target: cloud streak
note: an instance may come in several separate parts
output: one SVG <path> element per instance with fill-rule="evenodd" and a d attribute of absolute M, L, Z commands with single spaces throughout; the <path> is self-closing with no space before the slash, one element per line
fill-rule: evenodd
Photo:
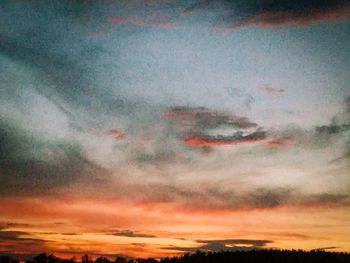
<path fill-rule="evenodd" d="M 115 26 L 124 25 L 131 25 L 141 27 L 147 27 L 165 29 L 177 29 L 178 27 L 175 23 L 171 21 L 151 20 L 144 19 L 133 17 L 122 16 L 119 16 L 115 17 L 111 17 L 110 20 L 111 24 Z"/>
<path fill-rule="evenodd" d="M 249 143 L 255 143 L 265 139 L 267 137 L 266 136 L 265 132 L 261 131 L 257 131 L 250 134 L 244 136 L 240 133 L 238 131 L 235 135 L 231 136 L 215 136 L 217 137 L 211 136 L 192 136 L 185 139 L 184 142 L 187 145 L 194 147 L 207 147 L 216 146 L 233 145 Z"/>
<path fill-rule="evenodd" d="M 291 0 L 275 2 L 271 1 L 232 1 L 224 0 L 216 2 L 208 0 L 198 1 L 191 6 L 185 8 L 185 14 L 191 14 L 197 11 L 206 12 L 214 10 L 221 15 L 221 20 L 223 19 L 226 24 L 224 27 L 226 31 L 232 31 L 247 27 L 273 28 L 278 27 L 288 27 L 293 26 L 298 27 L 327 22 L 334 22 L 350 19 L 350 6 L 348 2 L 343 0 L 329 1 L 319 0 L 307 1 L 299 0 L 293 1 Z M 235 13 L 235 17 L 226 13 L 231 14 L 228 9 Z"/>
<path fill-rule="evenodd" d="M 108 234 L 115 236 L 127 237 L 131 237 L 148 238 L 154 238 L 157 236 L 146 234 L 141 233 L 128 230 L 121 230 L 117 231 L 114 231 Z"/>
<path fill-rule="evenodd" d="M 245 250 L 260 249 L 264 248 L 264 247 L 269 244 L 274 242 L 270 240 L 261 240 L 239 239 L 226 239 L 224 240 L 197 240 L 196 242 L 201 245 L 197 247 L 168 247 L 165 249 L 177 250 L 185 252 L 190 252 L 203 251 L 210 252 L 231 251 L 240 251 Z"/>
<path fill-rule="evenodd" d="M 350 17 L 350 6 L 347 2 L 342 4 L 340 4 L 323 8 L 319 7 L 311 7 L 305 10 L 299 9 L 301 10 L 280 10 L 266 11 L 255 15 L 251 17 L 238 22 L 233 23 L 225 27 L 226 31 L 235 30 L 244 27 L 259 27 L 263 28 L 280 27 L 302 27 L 307 25 L 328 22 L 335 22 L 341 20 L 348 20 Z"/>

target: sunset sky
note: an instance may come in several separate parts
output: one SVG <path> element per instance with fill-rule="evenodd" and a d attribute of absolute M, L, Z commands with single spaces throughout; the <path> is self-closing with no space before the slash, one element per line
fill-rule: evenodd
<path fill-rule="evenodd" d="M 303 0 L 211 0 L 37 1 L 2 0 L 0 4 L 0 255 L 10 255 L 24 259 L 41 252 L 53 253 L 61 257 L 80 257 L 84 252 L 94 257 L 102 256 L 157 257 L 177 255 L 198 250 L 210 251 L 269 248 L 324 249 L 331 251 L 350 251 L 350 1 Z"/>

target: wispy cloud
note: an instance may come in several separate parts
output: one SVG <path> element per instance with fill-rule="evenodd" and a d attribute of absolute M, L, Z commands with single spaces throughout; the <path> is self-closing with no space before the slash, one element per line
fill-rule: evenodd
<path fill-rule="evenodd" d="M 190 146 L 195 147 L 205 147 L 229 145 L 232 145 L 248 143 L 255 143 L 259 141 L 263 140 L 267 137 L 266 136 L 265 132 L 261 131 L 257 131 L 247 135 L 243 135 L 240 133 L 236 133 L 235 135 L 231 136 L 206 136 L 196 135 L 189 137 L 184 140 L 184 143 Z"/>
<path fill-rule="evenodd" d="M 345 20 L 350 18 L 350 5 L 345 1 L 335 1 L 327 3 L 324 1 L 310 1 L 310 4 L 304 4 L 305 1 L 294 1 L 295 3 L 290 5 L 291 8 L 288 8 L 288 0 L 284 4 L 262 5 L 262 9 L 258 12 L 250 17 L 237 22 L 232 23 L 224 28 L 227 30 L 234 30 L 239 28 L 252 26 L 259 27 L 284 27 L 293 26 L 300 27 L 312 24 L 316 24 L 324 22 L 333 22 L 341 20 Z"/>
<path fill-rule="evenodd" d="M 111 17 L 110 20 L 111 24 L 116 26 L 119 25 L 132 25 L 140 27 L 149 27 L 165 29 L 175 29 L 178 27 L 177 26 L 174 22 L 170 21 L 162 20 L 155 20 L 143 19 L 134 17 L 122 16 L 119 16 L 115 17 Z"/>
<path fill-rule="evenodd" d="M 269 93 L 274 94 L 282 93 L 286 92 L 286 89 L 284 88 L 275 88 L 268 85 L 264 85 L 266 86 L 262 87 L 263 90 Z"/>
<path fill-rule="evenodd" d="M 121 129 L 113 128 L 115 129 L 111 129 L 104 132 L 104 134 L 110 136 L 116 140 L 121 140 L 126 138 L 127 136 L 125 132 L 124 133 Z"/>
<path fill-rule="evenodd" d="M 112 231 L 109 233 L 107 234 L 115 236 L 132 237 L 151 238 L 155 238 L 156 236 L 148 234 L 146 234 L 138 232 L 127 230 L 121 230 L 117 231 Z"/>
<path fill-rule="evenodd" d="M 236 1 L 222 0 L 218 1 L 204 0 L 200 0 L 185 9 L 185 13 L 190 14 L 197 11 L 208 12 L 212 9 L 214 13 L 221 13 L 221 21 L 224 20 L 225 30 L 230 31 L 239 29 L 245 27 L 259 27 L 263 28 L 284 27 L 293 26 L 300 27 L 312 24 L 316 24 L 324 22 L 333 22 L 350 19 L 350 6 L 348 2 L 343 0 L 329 1 L 317 1 L 291 0 L 275 2 L 263 1 Z M 236 16 L 231 16 L 233 12 Z M 231 14 L 228 10 L 232 10 Z"/>
<path fill-rule="evenodd" d="M 313 251 L 323 251 L 336 249 L 339 248 L 334 246 L 331 246 L 327 247 L 322 247 L 310 250 Z"/>
<path fill-rule="evenodd" d="M 294 138 L 291 136 L 287 136 L 285 137 L 281 137 L 270 140 L 267 143 L 268 147 L 275 148 L 284 148 L 292 146 L 295 142 Z"/>
<path fill-rule="evenodd" d="M 43 251 L 50 249 L 50 241 L 45 240 L 38 238 L 33 237 L 33 233 L 22 231 L 0 230 L 0 254 L 9 255 L 13 255 L 22 260 L 28 259 L 32 255 L 37 254 Z"/>

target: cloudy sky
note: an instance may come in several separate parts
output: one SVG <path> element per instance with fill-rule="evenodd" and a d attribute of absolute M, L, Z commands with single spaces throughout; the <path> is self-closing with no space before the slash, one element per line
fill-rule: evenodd
<path fill-rule="evenodd" d="M 94 257 L 122 255 L 137 257 L 175 255 L 200 249 L 208 251 L 260 248 L 296 248 L 309 249 L 324 248 L 336 251 L 350 251 L 350 24 L 350 2 L 345 0 L 280 1 L 264 0 L 202 0 L 36 1 L 5 0 L 1 2 L 0 16 L 0 254 L 11 254 L 23 259 L 43 251 L 66 257 L 88 253 Z"/>

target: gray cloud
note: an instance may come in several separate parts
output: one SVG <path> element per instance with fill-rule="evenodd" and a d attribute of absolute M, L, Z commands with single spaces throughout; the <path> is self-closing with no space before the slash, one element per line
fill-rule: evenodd
<path fill-rule="evenodd" d="M 12 195 L 48 193 L 54 188 L 72 183 L 83 174 L 88 178 L 102 169 L 90 162 L 85 158 L 80 145 L 72 143 L 68 141 L 54 142 L 35 136 L 22 129 L 7 123 L 1 123 L 0 136 L 0 170 L 2 175 L 0 179 L 0 195 Z"/>
<path fill-rule="evenodd" d="M 93 20 L 98 13 L 93 4 L 63 2 L 46 8 L 44 4 L 36 6 L 29 4 L 24 8 L 20 4 L 8 1 L 1 12 L 0 21 L 5 25 L 1 29 L 0 52 L 2 61 L 9 65 L 0 75 L 2 84 L 1 103 L 0 143 L 0 195 L 48 194 L 62 187 L 77 187 L 74 183 L 79 182 L 81 192 L 94 188 L 97 181 L 104 192 L 95 194 L 167 202 L 178 201 L 182 203 L 215 208 L 237 208 L 241 207 L 270 208 L 286 205 L 302 205 L 310 203 L 346 203 L 348 196 L 331 189 L 314 195 L 306 194 L 297 186 L 275 187 L 262 183 L 261 187 L 247 187 L 244 192 L 238 192 L 235 186 L 227 188 L 213 180 L 209 186 L 197 189 L 179 184 L 169 168 L 173 164 L 181 163 L 181 173 L 187 164 L 190 169 L 197 165 L 209 165 L 195 171 L 199 174 L 211 166 L 236 167 L 230 163 L 223 164 L 224 158 L 240 159 L 235 155 L 219 156 L 215 163 L 207 164 L 193 150 L 194 146 L 204 147 L 260 141 L 268 137 L 269 133 L 250 119 L 227 112 L 205 107 L 161 105 L 137 96 L 124 96 L 125 90 L 118 86 L 119 69 L 127 66 L 118 60 L 124 56 L 117 45 L 113 51 L 107 48 L 100 39 L 91 38 L 90 24 L 83 19 L 85 15 Z M 345 1 L 288 1 L 281 3 L 266 1 L 223 1 L 228 14 L 234 8 L 244 11 L 241 20 L 250 19 L 264 13 L 302 14 L 310 12 L 325 12 L 339 5 L 345 5 Z M 330 136 L 344 134 L 349 130 L 349 122 L 339 121 L 333 124 L 317 127 L 314 135 L 326 134 Z M 124 165 L 133 166 L 144 177 L 129 181 L 118 174 Z M 123 130 L 128 140 L 113 140 L 112 134 L 105 135 L 104 131 Z M 202 1 L 187 10 L 192 11 L 220 4 L 209 1 Z M 249 163 L 253 155 L 243 150 L 240 161 Z M 158 125 L 160 129 L 141 142 L 147 131 Z M 98 130 L 96 134 L 85 136 L 89 128 Z M 244 94 L 248 109 L 253 99 Z M 135 60 L 127 67 L 132 73 Z M 348 98 L 346 112 L 350 112 L 350 103 Z M 164 6 L 170 8 L 177 4 L 173 2 Z M 97 83 L 99 76 L 103 76 L 103 83 Z M 306 143 L 317 145 L 316 139 Z M 178 4 L 183 10 L 188 4 Z M 262 150 L 257 154 L 271 154 Z M 54 114 L 50 113 L 43 117 L 51 108 Z M 298 131 L 302 136 L 309 132 Z M 133 176 L 132 171 L 127 171 L 129 176 Z M 141 182 L 138 186 L 134 181 Z M 108 11 L 105 17 L 108 21 Z M 143 169 L 151 167 L 150 171 Z"/>
<path fill-rule="evenodd" d="M 252 122 L 247 118 L 234 115 L 227 112 L 223 112 L 212 110 L 202 107 L 193 108 L 189 107 L 172 107 L 164 114 L 164 118 L 175 123 L 175 129 L 177 129 L 185 144 L 195 147 L 206 147 L 249 142 L 254 142 L 266 138 L 266 133 L 261 126 L 260 128 L 256 123 Z M 227 134 L 220 134 L 220 130 L 224 130 Z"/>
<path fill-rule="evenodd" d="M 146 234 L 145 234 L 133 231 L 127 230 L 120 230 L 118 231 L 114 231 L 110 233 L 107 234 L 115 236 L 132 237 L 149 238 L 153 238 L 157 236 Z"/>
<path fill-rule="evenodd" d="M 198 11 L 213 11 L 221 14 L 220 20 L 224 20 L 227 29 L 235 29 L 248 26 L 267 27 L 292 26 L 301 26 L 318 23 L 325 21 L 335 21 L 350 18 L 350 6 L 348 1 L 344 0 L 329 1 L 321 0 L 317 0 L 307 1 L 303 0 L 271 1 L 251 1 L 229 0 L 212 1 L 210 0 L 197 1 L 193 6 L 186 7 L 184 13 L 192 13 Z"/>
<path fill-rule="evenodd" d="M 326 125 L 318 126 L 315 129 L 315 133 L 316 131 L 315 137 L 325 144 L 328 144 L 339 138 L 342 138 L 344 150 L 343 155 L 340 157 L 335 159 L 335 161 L 341 160 L 350 156 L 350 132 L 349 134 L 350 128 L 350 97 L 346 97 L 343 104 L 344 106 L 344 111 L 334 116 L 330 124 Z"/>
<path fill-rule="evenodd" d="M 91 30 L 95 30 L 95 26 L 85 20 L 85 16 L 98 18 L 99 9 L 92 3 L 88 4 L 80 1 L 68 1 L 56 2 L 49 4 L 5 1 L 0 14 L 0 23 L 4 25 L 0 30 L 0 62 L 7 65 L 0 73 L 1 88 L 0 95 L 0 112 L 1 116 L 0 127 L 0 194 L 29 194 L 48 193 L 59 187 L 69 185 L 83 177 L 86 183 L 90 183 L 96 179 L 96 175 L 102 172 L 101 163 L 92 153 L 88 156 L 86 148 L 99 144 L 102 139 L 86 135 L 86 130 L 97 127 L 101 131 L 120 126 L 128 128 L 127 132 L 138 133 L 139 127 L 153 118 L 157 107 L 137 98 L 129 99 L 110 85 L 118 71 L 113 74 L 104 74 L 106 63 L 110 65 L 117 56 L 101 44 L 91 41 Z M 112 155 L 119 150 L 115 144 L 110 143 L 106 154 Z M 105 83 L 97 83 L 97 78 L 103 74 Z M 98 142 L 88 142 L 94 139 Z"/>
<path fill-rule="evenodd" d="M 139 185 L 128 186 L 129 194 L 124 196 L 124 198 L 130 198 L 134 200 L 138 200 L 143 202 L 170 203 L 175 203 L 188 208 L 199 208 L 204 210 L 227 209 L 271 209 L 286 206 L 304 207 L 311 206 L 348 206 L 350 203 L 350 195 L 334 191 L 314 193 L 306 193 L 300 187 L 296 187 L 248 186 L 239 185 L 241 190 L 237 190 L 238 187 L 228 188 L 223 185 L 214 182 L 206 186 L 198 189 L 192 183 L 185 186 L 173 183 L 172 185 L 167 184 L 147 183 Z"/>
<path fill-rule="evenodd" d="M 286 189 L 280 188 L 274 189 L 258 188 L 250 195 L 249 200 L 251 197 L 251 200 L 252 204 L 256 207 L 268 208 L 269 207 L 271 208 L 279 206 L 285 204 L 287 204 L 292 196 L 292 190 L 290 189 Z"/>
<path fill-rule="evenodd" d="M 316 131 L 321 134 L 335 134 L 339 133 L 344 132 L 350 129 L 350 123 L 348 124 L 338 124 L 334 123 L 330 125 L 325 125 L 317 127 L 316 126 Z"/>
<path fill-rule="evenodd" d="M 328 247 L 323 247 L 310 250 L 313 251 L 323 251 L 332 249 L 336 249 L 340 247 L 330 246 Z"/>
<path fill-rule="evenodd" d="M 30 238 L 31 232 L 17 231 L 0 230 L 0 246 L 2 249 L 0 255 L 7 255 L 14 256 L 22 260 L 27 259 L 34 254 L 36 254 L 43 251 L 48 250 L 48 246 L 51 241 L 44 240 L 36 238 Z M 16 253 L 16 251 L 20 251 L 20 253 Z"/>
<path fill-rule="evenodd" d="M 269 244 L 274 242 L 270 240 L 260 240 L 240 239 L 227 239 L 223 240 L 197 240 L 196 242 L 200 244 L 198 247 L 176 247 L 174 246 L 166 247 L 166 249 L 176 250 L 186 252 L 194 252 L 198 250 L 205 251 L 219 252 L 220 251 L 238 251 L 243 250 L 260 249 L 264 248 L 264 247 Z"/>

